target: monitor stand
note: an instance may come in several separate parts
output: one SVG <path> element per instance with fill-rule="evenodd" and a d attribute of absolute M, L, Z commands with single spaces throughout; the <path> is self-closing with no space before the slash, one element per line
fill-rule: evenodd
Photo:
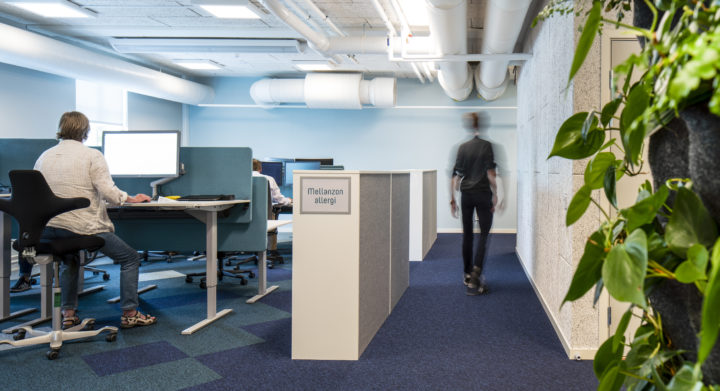
<path fill-rule="evenodd" d="M 179 175 L 177 176 L 167 177 L 156 180 L 151 182 L 150 185 L 152 189 L 152 199 L 157 201 L 158 197 L 158 186 L 169 182 L 179 177 Z"/>

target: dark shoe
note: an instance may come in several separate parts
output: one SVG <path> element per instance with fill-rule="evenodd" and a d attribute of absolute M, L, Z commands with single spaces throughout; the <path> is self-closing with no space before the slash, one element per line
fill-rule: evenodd
<path fill-rule="evenodd" d="M 467 285 L 466 294 L 467 295 L 471 296 L 483 294 L 488 292 L 488 288 L 484 281 L 484 279 L 481 275 L 480 279 L 473 280 L 471 279 L 470 283 Z"/>
<path fill-rule="evenodd" d="M 32 281 L 31 280 L 26 278 L 27 277 L 19 277 L 15 284 L 10 288 L 10 292 L 15 293 L 26 291 L 31 289 L 32 287 L 31 283 Z"/>
<path fill-rule="evenodd" d="M 466 286 L 468 286 L 471 280 L 471 275 L 467 273 L 464 274 L 463 284 Z"/>

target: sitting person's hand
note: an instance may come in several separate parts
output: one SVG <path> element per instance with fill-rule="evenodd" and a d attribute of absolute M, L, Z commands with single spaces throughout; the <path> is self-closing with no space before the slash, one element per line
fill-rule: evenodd
<path fill-rule="evenodd" d="M 145 194 L 140 193 L 133 196 L 128 196 L 125 202 L 130 203 L 138 203 L 147 202 L 151 201 L 151 197 Z"/>

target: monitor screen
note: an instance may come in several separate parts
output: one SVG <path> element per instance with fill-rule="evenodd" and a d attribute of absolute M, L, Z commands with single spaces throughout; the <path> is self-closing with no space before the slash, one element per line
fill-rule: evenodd
<path fill-rule="evenodd" d="M 334 159 L 332 158 L 295 158 L 294 161 L 297 162 L 318 162 L 322 165 L 333 165 L 334 163 Z"/>
<path fill-rule="evenodd" d="M 166 177 L 177 176 L 179 172 L 180 131 L 105 131 L 103 135 L 103 153 L 108 164 L 111 176 L 138 177 Z"/>
<path fill-rule="evenodd" d="M 318 170 L 320 167 L 320 162 L 316 161 L 311 162 L 285 162 L 285 179 L 284 183 L 287 185 L 293 183 L 293 170 Z"/>
<path fill-rule="evenodd" d="M 265 175 L 273 177 L 276 182 L 278 186 L 282 186 L 284 182 L 283 181 L 283 162 L 279 161 L 274 161 L 266 162 L 261 162 L 262 169 L 261 173 Z"/>

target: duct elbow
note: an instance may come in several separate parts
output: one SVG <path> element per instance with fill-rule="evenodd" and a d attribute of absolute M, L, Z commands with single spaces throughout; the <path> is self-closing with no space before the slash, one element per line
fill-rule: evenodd
<path fill-rule="evenodd" d="M 480 68 L 478 68 L 476 72 L 475 79 L 476 87 L 481 98 L 487 101 L 492 101 L 497 99 L 504 94 L 508 84 L 509 80 L 508 74 L 506 69 L 503 79 L 497 84 L 488 85 L 482 81 L 483 79 L 480 74 Z"/>

